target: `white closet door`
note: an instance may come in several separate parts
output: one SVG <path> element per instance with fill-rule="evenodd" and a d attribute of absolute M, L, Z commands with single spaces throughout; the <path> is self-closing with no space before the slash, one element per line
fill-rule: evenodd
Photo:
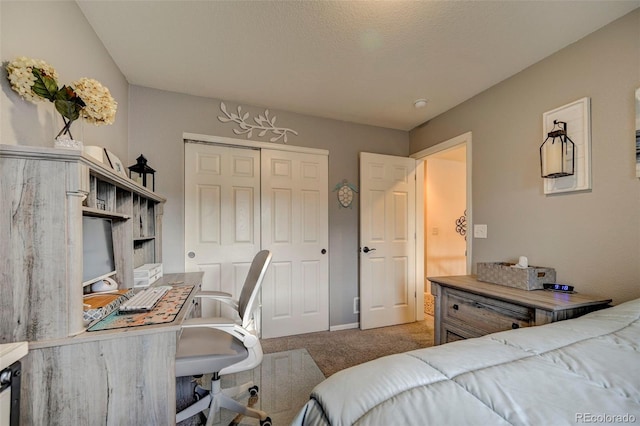
<path fill-rule="evenodd" d="M 204 270 L 203 289 L 227 292 L 238 298 L 253 257 L 261 249 L 260 240 L 260 151 L 209 144 L 185 143 L 185 267 L 186 271 Z M 229 315 L 233 312 L 225 305 L 219 312 L 218 302 L 203 300 L 203 316 Z"/>
<path fill-rule="evenodd" d="M 262 336 L 266 338 L 329 330 L 328 287 L 328 159 L 325 155 L 279 151 L 263 149 L 261 156 L 262 194 L 262 247 L 273 252 L 273 259 L 262 289 Z"/>
<path fill-rule="evenodd" d="M 414 159 L 369 153 L 360 153 L 360 240 L 361 244 L 360 263 L 360 329 L 366 329 L 387 326 L 415 321 L 416 297 L 415 262 L 415 173 L 416 163 Z"/>

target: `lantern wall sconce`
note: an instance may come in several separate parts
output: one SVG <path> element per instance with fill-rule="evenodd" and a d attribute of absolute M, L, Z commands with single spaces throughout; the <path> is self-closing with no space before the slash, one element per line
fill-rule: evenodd
<path fill-rule="evenodd" d="M 575 144 L 567 135 L 567 123 L 562 121 L 554 120 L 553 122 L 554 126 L 551 132 L 548 133 L 546 138 L 540 147 L 540 153 L 541 175 L 544 178 L 554 179 L 573 175 L 575 170 L 575 165 L 574 161 L 575 153 Z"/>
<path fill-rule="evenodd" d="M 129 177 L 146 188 L 155 191 L 155 180 L 154 176 L 155 170 L 147 165 L 147 160 L 142 154 L 136 159 L 137 163 L 134 165 L 128 167 L 129 171 Z"/>
<path fill-rule="evenodd" d="M 591 169 L 590 149 L 591 145 L 590 116 L 590 98 L 583 98 L 543 114 L 543 135 L 547 135 L 539 149 L 540 163 L 544 194 L 551 194 L 591 190 Z"/>

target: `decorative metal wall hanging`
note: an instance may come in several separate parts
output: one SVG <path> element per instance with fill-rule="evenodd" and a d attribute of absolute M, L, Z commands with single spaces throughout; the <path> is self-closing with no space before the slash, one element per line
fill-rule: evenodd
<path fill-rule="evenodd" d="M 591 173 L 590 169 L 591 161 L 590 155 L 591 141 L 590 108 L 590 99 L 586 97 L 550 111 L 543 113 L 543 135 L 555 134 L 555 128 L 559 122 L 567 123 L 564 129 L 567 137 L 573 142 L 575 150 L 574 155 L 574 165 L 575 169 L 573 174 L 554 178 L 545 178 L 543 184 L 544 194 L 550 194 L 589 190 L 591 189 Z"/>
<path fill-rule="evenodd" d="M 347 208 L 347 207 L 352 208 L 351 206 L 354 196 L 354 192 L 359 192 L 357 186 L 351 184 L 345 179 L 344 179 L 334 187 L 333 193 L 337 191 L 337 197 L 341 208 L 342 207 Z"/>
<path fill-rule="evenodd" d="M 465 209 L 463 216 L 459 217 L 456 221 L 456 232 L 462 236 L 463 236 L 465 240 L 466 242 L 467 223 L 466 225 L 466 211 Z"/>
<path fill-rule="evenodd" d="M 575 171 L 575 145 L 571 139 L 567 136 L 567 123 L 559 120 L 553 120 L 554 126 L 545 139 L 539 150 L 540 152 L 541 176 L 544 178 L 554 179 L 573 175 Z"/>
<path fill-rule="evenodd" d="M 257 137 L 264 137 L 269 131 L 275 135 L 268 140 L 271 142 L 276 142 L 282 139 L 283 143 L 287 143 L 287 139 L 288 134 L 298 135 L 298 132 L 289 128 L 275 127 L 276 116 L 271 116 L 268 109 L 265 110 L 264 114 L 260 114 L 252 120 L 257 124 L 251 124 L 246 122 L 250 115 L 248 112 L 242 113 L 242 106 L 237 106 L 237 112 L 228 112 L 225 104 L 221 101 L 220 108 L 225 116 L 218 116 L 218 120 L 223 123 L 232 122 L 236 123 L 239 128 L 234 128 L 233 131 L 236 135 L 246 135 L 247 139 L 252 138 L 255 130 L 258 134 Z"/>

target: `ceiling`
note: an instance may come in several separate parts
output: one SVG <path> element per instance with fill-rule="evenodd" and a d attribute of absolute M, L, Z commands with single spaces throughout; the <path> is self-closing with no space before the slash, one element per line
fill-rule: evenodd
<path fill-rule="evenodd" d="M 120 1 L 76 0 L 83 13 L 130 84 L 218 99 L 242 105 L 250 105 L 402 130 L 409 130 L 446 111 L 640 6 L 639 1 L 299 1 Z M 426 107 L 417 109 L 412 104 L 421 97 L 428 100 Z"/>

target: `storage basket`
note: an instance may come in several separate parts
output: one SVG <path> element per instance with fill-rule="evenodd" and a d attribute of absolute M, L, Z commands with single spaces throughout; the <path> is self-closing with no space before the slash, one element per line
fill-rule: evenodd
<path fill-rule="evenodd" d="M 483 263 L 479 262 L 477 265 L 477 280 L 527 290 L 543 289 L 543 283 L 554 283 L 556 280 L 556 274 L 555 269 L 544 267 L 530 266 L 526 268 L 514 267 L 515 264 L 502 262 L 492 263 Z"/>

